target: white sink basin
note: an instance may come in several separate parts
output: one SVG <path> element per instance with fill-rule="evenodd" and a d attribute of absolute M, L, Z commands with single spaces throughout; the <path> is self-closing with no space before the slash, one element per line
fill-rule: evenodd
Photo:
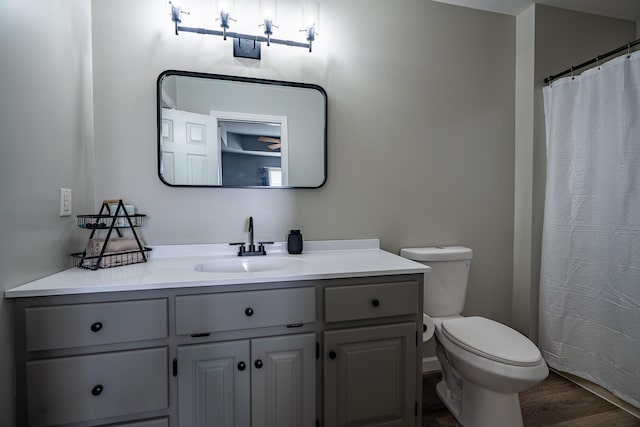
<path fill-rule="evenodd" d="M 303 263 L 303 259 L 289 257 L 275 256 L 258 256 L 256 257 L 241 257 L 220 259 L 197 265 L 194 270 L 201 272 L 226 273 L 264 272 L 269 271 L 285 270 L 301 266 Z"/>

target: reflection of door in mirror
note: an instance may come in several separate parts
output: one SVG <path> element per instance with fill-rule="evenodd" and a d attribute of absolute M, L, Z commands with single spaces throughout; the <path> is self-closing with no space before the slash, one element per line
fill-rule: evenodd
<path fill-rule="evenodd" d="M 161 173 L 164 180 L 169 184 L 182 183 L 188 183 L 188 185 L 221 185 L 220 150 L 216 134 L 216 121 L 211 116 L 184 111 L 162 108 L 162 130 Z"/>

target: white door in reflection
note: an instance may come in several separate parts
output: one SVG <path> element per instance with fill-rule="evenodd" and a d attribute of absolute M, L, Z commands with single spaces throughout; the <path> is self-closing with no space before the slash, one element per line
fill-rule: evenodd
<path fill-rule="evenodd" d="M 217 137 L 217 131 L 216 120 L 210 115 L 206 115 L 171 109 L 163 108 L 162 113 L 161 135 L 162 139 L 161 166 L 161 173 L 164 180 L 170 184 L 207 185 L 220 185 L 221 181 L 220 154 L 220 149 Z"/>

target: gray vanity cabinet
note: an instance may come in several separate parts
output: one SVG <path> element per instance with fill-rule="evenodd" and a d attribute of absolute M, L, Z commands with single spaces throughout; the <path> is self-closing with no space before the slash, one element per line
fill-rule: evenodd
<path fill-rule="evenodd" d="M 315 427 L 316 387 L 315 333 L 310 334 L 278 336 L 253 339 L 182 346 L 178 347 L 178 382 L 179 386 L 178 409 L 180 426 L 276 427 Z"/>
<path fill-rule="evenodd" d="M 64 295 L 15 298 L 17 423 L 21 427 L 59 426 L 64 427 L 247 427 L 420 426 L 421 352 L 422 273 L 210 286 L 185 287 Z"/>
<path fill-rule="evenodd" d="M 419 302 L 421 298 L 420 282 L 410 281 L 340 286 L 327 286 L 324 290 L 324 302 L 325 322 L 332 328 L 348 325 L 347 321 L 359 321 L 365 324 L 378 323 L 383 319 L 398 319 L 386 324 L 324 331 L 324 427 L 361 426 L 371 426 L 406 427 L 415 426 L 419 419 L 417 414 L 418 402 L 416 363 L 419 353 L 416 320 L 420 312 Z"/>
<path fill-rule="evenodd" d="M 415 338 L 415 323 L 404 323 L 395 325 L 350 329 L 324 332 L 325 355 L 324 360 L 324 401 L 325 427 L 352 426 L 375 426 L 379 425 L 399 427 L 414 426 L 416 421 L 415 404 L 416 394 L 415 390 L 417 377 L 415 370 L 416 351 Z"/>

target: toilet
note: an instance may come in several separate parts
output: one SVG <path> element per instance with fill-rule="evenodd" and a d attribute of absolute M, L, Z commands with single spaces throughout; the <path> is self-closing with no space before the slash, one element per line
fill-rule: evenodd
<path fill-rule="evenodd" d="M 435 321 L 436 354 L 441 366 L 443 378 L 436 386 L 437 395 L 461 424 L 466 427 L 517 427 L 523 425 L 518 393 L 534 386 L 546 378 L 549 371 L 540 351 L 528 338 L 507 326 L 486 318 L 476 316 L 468 317 L 461 316 L 464 307 L 469 269 L 473 250 L 460 246 L 443 247 L 406 248 L 401 250 L 400 256 L 431 266 L 431 271 L 424 285 L 424 312 Z"/>

